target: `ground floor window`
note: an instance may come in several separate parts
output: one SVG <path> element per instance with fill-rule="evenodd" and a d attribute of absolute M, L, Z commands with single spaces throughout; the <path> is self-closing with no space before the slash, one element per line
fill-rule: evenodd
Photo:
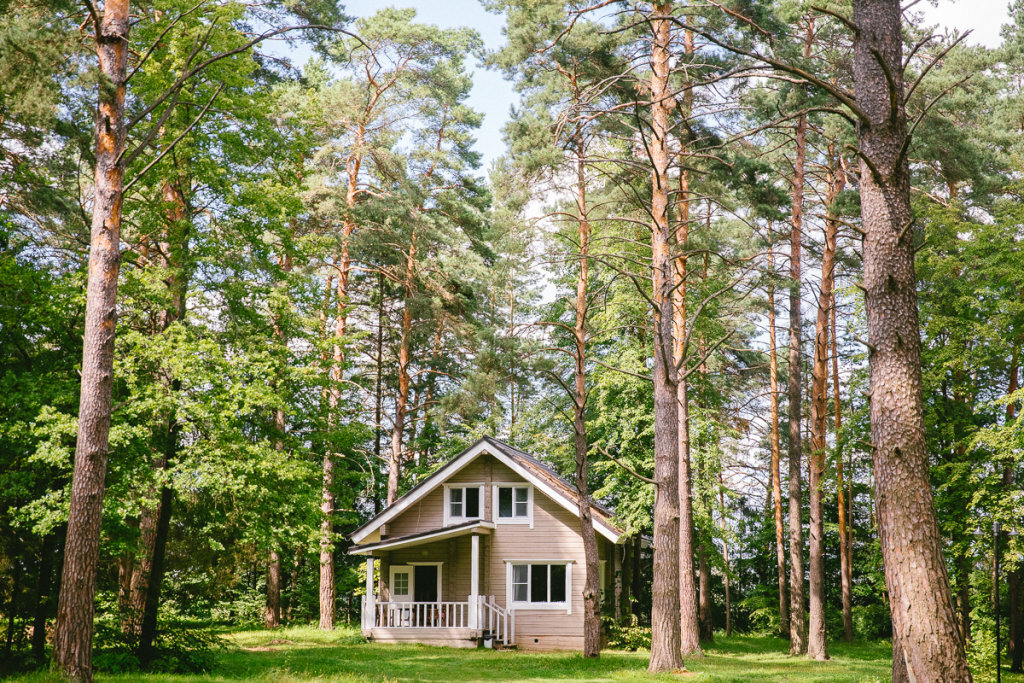
<path fill-rule="evenodd" d="M 510 599 L 514 606 L 521 608 L 544 608 L 569 609 L 571 590 L 571 562 L 522 562 L 514 561 L 509 564 L 509 577 Z"/>

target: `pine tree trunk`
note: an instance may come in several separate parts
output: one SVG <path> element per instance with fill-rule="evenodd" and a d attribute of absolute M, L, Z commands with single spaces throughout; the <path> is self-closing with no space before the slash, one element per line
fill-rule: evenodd
<path fill-rule="evenodd" d="M 805 114 L 798 118 L 796 133 L 796 155 L 793 184 L 793 196 L 790 259 L 789 334 L 789 366 L 788 385 L 789 407 L 789 578 L 790 602 L 790 654 L 799 655 L 807 652 L 807 638 L 804 605 L 801 479 L 802 448 L 801 441 L 802 408 L 801 337 L 802 320 L 801 309 L 801 261 L 802 213 L 807 120 Z"/>
<path fill-rule="evenodd" d="M 157 506 L 152 507 L 148 505 L 141 510 L 139 527 L 140 531 L 140 555 L 131 575 L 130 596 L 128 615 L 129 628 L 127 632 L 136 642 L 141 632 L 141 625 L 152 568 L 152 560 L 154 552 L 158 514 Z M 151 494 L 155 495 L 156 490 L 152 489 Z"/>
<path fill-rule="evenodd" d="M 958 626 L 962 639 L 965 643 L 971 640 L 970 570 L 971 560 L 968 554 L 970 550 L 966 549 L 957 557 L 955 562 L 957 593 Z"/>
<path fill-rule="evenodd" d="M 788 583 L 786 569 L 786 550 L 781 488 L 778 372 L 775 303 L 775 286 L 769 283 L 768 290 L 769 362 L 770 396 L 771 483 L 774 515 L 780 626 L 780 636 L 789 637 L 790 631 Z M 769 252 L 769 266 L 774 271 L 774 257 L 772 248 Z"/>
<path fill-rule="evenodd" d="M 132 633 L 131 602 L 131 587 L 135 572 L 134 555 L 130 552 L 125 552 L 118 559 L 118 608 L 120 627 L 123 634 L 128 635 Z"/>
<path fill-rule="evenodd" d="M 826 636 L 824 585 L 824 523 L 823 496 L 825 461 L 828 446 L 826 438 L 828 418 L 828 363 L 830 327 L 830 315 L 834 299 L 834 277 L 836 244 L 838 223 L 830 216 L 825 223 L 825 243 L 821 264 L 822 270 L 820 292 L 818 297 L 812 372 L 811 421 L 811 446 L 812 450 L 809 487 L 810 499 L 810 569 L 809 573 L 810 617 L 808 640 L 808 657 L 817 660 L 828 660 Z M 830 167 L 828 184 L 827 211 L 831 211 L 831 203 L 837 193 L 836 169 Z"/>
<path fill-rule="evenodd" d="M 674 671 L 682 667 L 680 631 L 679 506 L 678 420 L 676 378 L 674 363 L 672 287 L 674 268 L 670 251 L 671 233 L 668 217 L 668 116 L 671 3 L 655 4 L 651 17 L 652 37 L 652 63 L 651 92 L 652 135 L 650 150 L 652 166 L 652 269 L 655 335 L 654 340 L 655 476 L 657 487 L 654 511 L 654 559 L 652 583 L 652 643 L 648 672 Z"/>
<path fill-rule="evenodd" d="M 852 499 L 850 503 L 851 513 L 847 513 L 842 449 L 837 449 L 836 465 L 837 477 L 837 511 L 840 542 L 841 585 L 844 632 L 844 639 L 847 643 L 853 641 L 851 540 L 852 524 L 848 526 L 848 518 L 852 520 Z M 837 337 L 835 288 L 833 287 L 830 306 L 831 344 L 833 387 L 834 429 L 838 445 L 842 422 Z M 845 167 L 840 156 L 833 201 L 845 185 Z M 852 470 L 850 476 L 850 483 L 852 488 Z"/>
<path fill-rule="evenodd" d="M 279 553 L 275 550 L 270 550 L 266 575 L 266 601 L 264 619 L 265 629 L 275 629 L 279 627 L 281 622 L 281 563 Z"/>
<path fill-rule="evenodd" d="M 910 176 L 906 153 L 908 141 L 902 77 L 901 9 L 898 0 L 854 0 L 854 79 L 857 105 L 864 117 L 858 128 L 861 209 L 864 238 L 863 261 L 870 372 L 870 412 L 879 534 L 896 642 L 904 654 L 908 677 L 915 681 L 971 681 L 942 553 L 932 493 L 923 419 L 921 357 L 913 237 L 910 207 Z"/>
<path fill-rule="evenodd" d="M 173 490 L 166 485 L 162 487 L 158 510 L 151 570 L 142 616 L 137 654 L 142 666 L 149 666 L 155 653 L 153 647 L 157 631 L 157 620 L 162 584 L 165 568 L 166 551 L 173 498 Z M 172 426 L 168 431 L 168 441 L 165 462 L 170 463 L 176 449 L 178 427 Z M 172 425 L 175 418 L 172 415 Z"/>
<path fill-rule="evenodd" d="M 718 475 L 719 485 L 719 503 L 721 512 L 720 523 L 722 534 L 722 543 L 723 541 L 722 553 L 724 569 L 723 574 L 723 579 L 725 598 L 726 624 L 726 636 L 730 638 L 732 634 L 731 611 L 730 578 L 730 564 L 727 534 L 728 530 L 725 511 L 726 511 L 724 495 L 724 480 L 721 470 Z"/>
<path fill-rule="evenodd" d="M 99 84 L 95 127 L 96 152 L 93 206 L 78 429 L 63 570 L 54 641 L 54 661 L 58 669 L 73 680 L 91 681 L 94 602 L 105 477 L 109 447 L 116 312 L 116 300 L 120 258 L 119 244 L 122 213 L 123 159 L 126 132 L 124 115 L 129 25 L 129 0 L 107 0 L 95 39 L 100 71 L 106 80 Z"/>
<path fill-rule="evenodd" d="M 600 653 L 600 569 L 597 542 L 593 525 L 588 480 L 588 449 L 586 429 L 586 325 L 589 272 L 589 250 L 591 230 L 587 212 L 584 144 L 581 131 L 577 131 L 576 150 L 577 181 L 576 196 L 578 214 L 579 264 L 576 290 L 574 340 L 574 439 L 576 468 L 575 481 L 585 560 L 584 607 L 584 657 L 598 657 Z"/>
<path fill-rule="evenodd" d="M 713 642 L 713 597 L 711 593 L 711 574 L 708 559 L 708 550 L 706 544 L 702 541 L 698 541 L 699 600 L 699 633 L 701 641 L 708 643 Z"/>

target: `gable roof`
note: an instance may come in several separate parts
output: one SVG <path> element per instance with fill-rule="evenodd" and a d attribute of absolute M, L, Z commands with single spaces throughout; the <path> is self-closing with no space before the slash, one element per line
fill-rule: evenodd
<path fill-rule="evenodd" d="M 358 544 L 379 528 L 396 517 L 443 484 L 446 480 L 485 453 L 490 455 L 522 477 L 549 498 L 574 515 L 578 515 L 578 497 L 575 487 L 560 477 L 547 465 L 528 453 L 490 437 L 485 436 L 480 439 L 411 489 L 387 508 L 350 534 L 351 540 Z M 594 530 L 616 544 L 624 533 L 610 522 L 611 514 L 607 509 L 592 503 Z"/>

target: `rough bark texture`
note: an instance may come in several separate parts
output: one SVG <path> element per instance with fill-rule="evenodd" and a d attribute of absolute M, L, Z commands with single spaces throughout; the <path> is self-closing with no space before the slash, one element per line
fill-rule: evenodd
<path fill-rule="evenodd" d="M 901 649 L 910 681 L 971 681 L 942 554 L 932 494 L 923 420 L 921 358 L 913 237 L 910 225 L 910 176 L 906 157 L 907 125 L 902 82 L 901 8 L 898 0 L 854 0 L 854 77 L 857 105 L 864 117 L 858 128 L 862 224 L 865 232 L 863 256 L 865 303 L 869 340 L 871 431 L 879 534 L 894 629 L 894 642 Z M 894 681 L 899 664 L 894 662 Z"/>
<path fill-rule="evenodd" d="M 593 525 L 588 480 L 588 447 L 586 429 L 586 326 L 589 267 L 589 249 L 591 229 L 587 214 L 584 148 L 582 134 L 577 133 L 577 181 L 576 196 L 578 216 L 579 266 L 576 287 L 574 342 L 574 415 L 575 477 L 581 533 L 585 554 L 584 611 L 584 657 L 597 657 L 600 653 L 600 568 L 597 541 Z"/>
<path fill-rule="evenodd" d="M 96 46 L 100 71 L 105 79 L 99 84 L 95 131 L 96 152 L 93 209 L 85 318 L 79 419 L 65 555 L 54 642 L 54 663 L 66 675 L 75 680 L 92 681 L 91 661 L 95 586 L 109 440 L 116 314 L 116 298 L 120 259 L 119 243 L 122 213 L 125 131 L 124 109 L 129 25 L 129 0 L 107 0 L 97 29 Z"/>
<path fill-rule="evenodd" d="M 828 361 L 830 334 L 830 315 L 833 303 L 835 257 L 838 223 L 830 216 L 825 223 L 825 242 L 821 264 L 821 284 L 817 303 L 811 393 L 811 450 L 809 486 L 810 536 L 808 657 L 817 660 L 828 659 L 826 636 L 825 607 L 823 487 L 826 454 L 828 447 L 826 436 L 828 421 Z M 833 165 L 829 172 L 827 201 L 829 207 L 837 192 L 836 169 Z"/>
<path fill-rule="evenodd" d="M 695 534 L 693 515 L 688 383 L 685 377 L 680 377 L 676 387 L 678 403 L 679 501 L 680 514 L 679 521 L 680 554 L 679 561 L 681 648 L 683 655 L 700 652 L 701 637 L 697 589 L 694 578 Z M 685 372 L 685 358 L 687 351 L 684 345 L 688 322 L 687 317 L 687 254 L 690 213 L 689 190 L 689 174 L 681 169 L 679 182 L 678 223 L 675 236 L 677 256 L 674 270 L 676 281 L 673 297 L 673 327 L 674 343 L 673 358 L 676 368 Z"/>
<path fill-rule="evenodd" d="M 652 267 L 655 335 L 654 340 L 655 478 L 657 485 L 654 514 L 654 555 L 652 585 L 652 641 L 649 672 L 673 671 L 682 667 L 679 609 L 679 512 L 678 413 L 674 362 L 672 293 L 674 269 L 670 252 L 671 231 L 668 218 L 668 85 L 670 50 L 671 4 L 663 3 L 654 6 L 651 16 L 652 38 L 652 67 L 651 88 L 652 138 L 650 142 L 652 169 Z"/>
<path fill-rule="evenodd" d="M 689 385 L 685 376 L 687 349 L 684 343 L 689 323 L 687 316 L 687 255 L 691 210 L 690 175 L 685 165 L 688 153 L 686 134 L 680 137 L 679 168 L 679 190 L 676 204 L 677 226 L 675 233 L 675 288 L 673 294 L 673 332 L 674 338 L 673 355 L 675 366 L 680 374 L 676 388 L 678 403 L 679 504 L 680 510 L 679 524 L 680 552 L 679 561 L 681 649 L 683 656 L 700 653 L 701 628 L 694 560 L 696 553 L 696 538 L 693 515 L 692 474 L 689 409 Z M 692 86 L 683 91 L 681 118 L 688 118 L 692 109 L 693 95 Z M 684 35 L 684 52 L 690 56 L 694 50 L 693 31 L 685 30 Z"/>
<path fill-rule="evenodd" d="M 711 594 L 711 574 L 708 559 L 708 551 L 705 542 L 698 542 L 699 602 L 699 633 L 701 641 L 708 643 L 713 642 L 713 598 Z"/>
<path fill-rule="evenodd" d="M 788 638 L 790 631 L 789 606 L 784 519 L 782 507 L 781 475 L 780 462 L 779 395 L 775 303 L 775 286 L 769 283 L 768 290 L 769 362 L 770 396 L 771 481 L 775 528 L 776 554 L 780 625 L 780 635 Z M 774 260 L 773 251 L 769 251 L 769 266 L 774 270 Z"/>
<path fill-rule="evenodd" d="M 279 553 L 275 550 L 270 550 L 266 575 L 266 600 L 264 616 L 265 628 L 272 629 L 278 628 L 281 623 L 281 563 Z"/>
<path fill-rule="evenodd" d="M 722 553 L 724 569 L 723 574 L 723 579 L 725 598 L 726 636 L 729 637 L 732 635 L 730 579 L 730 564 L 728 542 L 725 500 L 724 495 L 725 488 L 723 475 L 721 470 L 718 475 L 719 485 L 719 502 L 721 513 L 720 522 L 722 533 Z"/>
<path fill-rule="evenodd" d="M 837 509 L 840 544 L 840 566 L 844 637 L 845 642 L 853 642 L 852 595 L 852 568 L 851 561 L 852 537 L 852 524 L 848 524 L 848 517 L 844 481 L 843 453 L 839 449 L 836 460 L 837 486 Z M 837 342 L 836 309 L 835 289 L 833 288 L 830 310 L 832 370 L 833 378 L 833 398 L 834 426 L 837 443 L 842 425 L 840 387 Z M 840 158 L 840 164 L 836 195 L 841 191 L 845 184 L 845 169 Z M 852 487 L 852 471 L 849 483 Z M 849 506 L 852 512 L 852 500 Z M 852 521 L 852 513 L 849 517 Z"/>
<path fill-rule="evenodd" d="M 790 654 L 806 654 L 807 640 L 804 603 L 802 552 L 803 548 L 801 508 L 801 471 L 802 451 L 801 432 L 802 410 L 801 329 L 802 325 L 800 285 L 801 281 L 801 254 L 802 214 L 807 121 L 805 114 L 798 119 L 796 131 L 796 154 L 793 184 L 793 196 L 790 255 L 789 336 L 789 368 L 788 381 L 789 415 L 789 532 Z"/>
<path fill-rule="evenodd" d="M 633 545 L 631 540 L 627 540 L 622 545 L 622 570 L 621 615 L 620 623 L 627 624 L 631 622 L 632 610 L 632 606 L 634 597 L 632 593 L 633 577 L 633 566 L 634 562 L 633 553 Z"/>
<path fill-rule="evenodd" d="M 157 620 L 163 576 L 165 569 L 165 559 L 173 497 L 173 490 L 165 484 L 162 488 L 158 508 L 157 523 L 149 585 L 146 595 L 139 635 L 137 654 L 140 661 L 144 666 L 151 662 L 154 654 L 153 645 L 157 628 Z M 176 448 L 177 427 L 171 427 L 168 436 L 172 444 L 168 446 L 169 450 Z M 169 453 L 166 457 L 168 462 L 171 457 Z"/>

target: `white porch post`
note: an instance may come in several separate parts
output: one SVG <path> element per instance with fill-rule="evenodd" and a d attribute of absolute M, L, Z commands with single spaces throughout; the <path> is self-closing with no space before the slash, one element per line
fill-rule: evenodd
<path fill-rule="evenodd" d="M 371 629 L 375 626 L 376 618 L 376 612 L 374 590 L 374 557 L 368 554 L 366 566 L 366 585 L 365 608 L 363 619 L 364 628 Z"/>
<path fill-rule="evenodd" d="M 480 611 L 479 606 L 479 573 L 480 537 L 475 534 L 471 536 L 471 586 L 469 598 L 469 628 L 478 628 L 479 616 Z"/>

